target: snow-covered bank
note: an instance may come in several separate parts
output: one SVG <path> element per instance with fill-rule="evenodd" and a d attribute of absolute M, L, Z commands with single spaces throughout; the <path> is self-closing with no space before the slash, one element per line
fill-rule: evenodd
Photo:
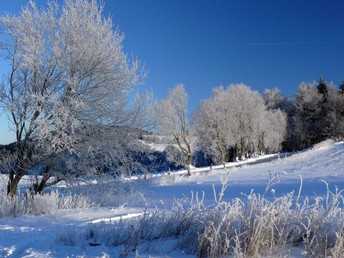
<path fill-rule="evenodd" d="M 60 238 L 71 232 L 70 240 L 75 234 L 75 230 L 84 230 L 92 224 L 112 223 L 121 219 L 125 221 L 139 219 L 144 210 L 153 211 L 156 207 L 170 209 L 173 203 L 174 198 L 179 199 L 185 197 L 190 199 L 192 194 L 198 192 L 200 197 L 204 191 L 204 204 L 206 205 L 214 203 L 214 196 L 213 185 L 218 193 L 221 188 L 221 179 L 228 178 L 228 186 L 223 197 L 223 201 L 230 202 L 236 198 L 246 199 L 242 194 L 249 194 L 253 188 L 255 194 L 264 194 L 268 198 L 279 197 L 294 190 L 294 200 L 299 192 L 301 175 L 303 184 L 300 201 L 307 196 L 311 199 L 320 196 L 326 200 L 326 186 L 322 180 L 327 181 L 333 193 L 336 185 L 339 189 L 344 189 L 344 143 L 340 142 L 325 146 L 317 147 L 289 157 L 259 164 L 215 170 L 209 172 L 195 171 L 191 177 L 187 176 L 183 173 L 159 176 L 140 181 L 140 190 L 143 196 L 141 201 L 129 202 L 118 208 L 96 208 L 73 210 L 61 210 L 54 214 L 35 217 L 30 216 L 13 218 L 0 218 L 0 257 L 117 257 L 126 248 L 122 246 L 115 248 L 103 243 L 99 246 L 91 246 L 80 240 L 76 243 L 64 243 Z M 157 239 L 147 246 L 138 249 L 140 257 L 183 257 L 183 250 L 173 248 L 178 240 L 174 239 Z M 274 184 L 269 189 L 265 188 L 272 176 L 275 180 Z M 135 252 L 130 252 L 127 257 L 135 256 Z"/>

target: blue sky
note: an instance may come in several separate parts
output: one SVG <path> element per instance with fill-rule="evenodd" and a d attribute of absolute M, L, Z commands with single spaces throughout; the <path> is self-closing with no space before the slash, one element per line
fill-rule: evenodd
<path fill-rule="evenodd" d="M 321 75 L 327 80 L 339 84 L 344 78 L 344 1 L 296 0 L 246 1 L 216 0 L 105 0 L 105 13 L 113 16 L 114 22 L 126 36 L 124 47 L 126 52 L 135 56 L 143 62 L 149 73 L 143 88 L 152 89 L 157 100 L 163 98 L 171 87 L 183 82 L 189 95 L 190 111 L 194 110 L 201 99 L 209 98 L 212 89 L 216 86 L 242 82 L 261 92 L 266 88 L 279 87 L 285 96 L 294 96 L 300 82 L 318 80 Z M 0 14 L 7 12 L 17 12 L 27 1 L 18 0 L 14 1 L 0 1 Z M 0 143 L 8 143 L 7 123 L 2 116 L 0 120 Z M 37 3 L 45 3 L 41 0 Z"/>

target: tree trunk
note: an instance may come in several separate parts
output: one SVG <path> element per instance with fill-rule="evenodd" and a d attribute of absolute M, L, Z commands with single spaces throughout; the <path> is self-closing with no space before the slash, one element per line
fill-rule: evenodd
<path fill-rule="evenodd" d="M 47 165 L 45 169 L 41 180 L 39 184 L 38 183 L 34 185 L 34 193 L 37 194 L 42 194 L 44 189 L 44 188 L 49 187 L 58 183 L 62 181 L 63 179 L 63 177 L 58 177 L 53 180 L 49 182 L 47 181 L 52 178 L 51 171 L 52 167 L 51 165 Z M 146 174 L 145 175 L 146 177 Z"/>
<path fill-rule="evenodd" d="M 29 166 L 27 165 L 31 163 L 32 152 L 28 149 L 28 148 L 26 143 L 24 142 L 17 141 L 16 152 L 14 156 L 14 163 L 11 168 L 9 172 L 9 180 L 7 186 L 7 194 L 12 197 L 16 195 L 19 182 L 23 176 L 27 173 Z M 28 154 L 24 156 L 24 152 Z M 18 135 L 17 138 L 18 140 Z"/>
<path fill-rule="evenodd" d="M 241 136 L 240 143 L 240 158 L 243 158 L 245 152 L 244 147 L 244 140 Z"/>
<path fill-rule="evenodd" d="M 239 149 L 238 144 L 235 144 L 235 158 L 238 158 L 239 156 Z"/>
<path fill-rule="evenodd" d="M 19 181 L 21 180 L 21 176 L 16 176 L 18 175 L 10 177 L 7 187 L 7 193 L 10 197 L 14 197 L 16 195 Z"/>
<path fill-rule="evenodd" d="M 50 171 L 51 167 L 52 166 L 46 165 L 45 170 L 44 170 L 42 178 L 39 184 L 35 184 L 34 186 L 34 190 L 35 194 L 42 194 L 43 190 L 46 186 L 47 181 L 50 179 L 51 175 Z"/>
<path fill-rule="evenodd" d="M 220 143 L 219 142 L 217 146 L 220 153 L 220 163 L 223 164 L 224 164 L 226 160 L 224 159 L 226 159 L 225 156 L 226 155 L 225 152 L 222 147 Z"/>
<path fill-rule="evenodd" d="M 48 182 L 49 177 L 47 177 L 43 176 L 39 184 L 35 184 L 34 186 L 34 190 L 35 194 L 42 194 L 43 190 L 46 186 L 47 180 Z"/>
<path fill-rule="evenodd" d="M 190 154 L 188 154 L 187 159 L 187 171 L 189 176 L 191 176 L 191 169 L 192 159 L 192 155 Z"/>
<path fill-rule="evenodd" d="M 190 144 L 188 141 L 187 136 L 188 135 L 184 134 L 182 139 L 186 147 L 184 147 L 181 143 L 181 141 L 178 135 L 174 135 L 175 140 L 176 140 L 179 147 L 179 148 L 183 154 L 187 156 L 187 164 L 186 168 L 188 172 L 188 175 L 191 175 L 191 167 L 190 169 L 192 162 L 192 153 Z"/>

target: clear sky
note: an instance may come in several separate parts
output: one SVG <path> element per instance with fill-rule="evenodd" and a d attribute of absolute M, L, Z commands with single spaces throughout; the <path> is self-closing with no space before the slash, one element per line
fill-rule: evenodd
<path fill-rule="evenodd" d="M 344 78 L 344 0 L 265 0 L 144 0 L 104 0 L 106 14 L 112 14 L 114 22 L 126 36 L 124 43 L 125 51 L 135 56 L 143 62 L 149 74 L 143 87 L 153 90 L 155 98 L 160 99 L 164 97 L 170 88 L 179 83 L 183 83 L 189 95 L 190 111 L 194 110 L 201 99 L 209 98 L 212 89 L 216 86 L 242 82 L 261 92 L 266 88 L 279 87 L 285 96 L 294 96 L 300 82 L 318 80 L 321 75 L 327 81 L 331 81 L 338 85 Z M 21 5 L 28 2 L 24 0 L 0 1 L 0 14 L 19 11 Z M 8 122 L 2 117 L 0 121 L 0 144 L 11 141 L 7 132 Z M 46 1 L 40 0 L 38 4 Z"/>

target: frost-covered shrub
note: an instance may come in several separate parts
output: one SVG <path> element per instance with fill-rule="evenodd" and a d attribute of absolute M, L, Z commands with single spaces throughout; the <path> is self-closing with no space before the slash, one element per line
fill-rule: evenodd
<path fill-rule="evenodd" d="M 45 195 L 29 196 L 31 195 L 18 195 L 13 197 L 9 197 L 5 192 L 0 192 L 0 217 L 12 216 L 31 215 L 36 215 L 49 214 L 57 210 L 58 206 L 58 192 L 53 192 L 49 194 Z"/>

